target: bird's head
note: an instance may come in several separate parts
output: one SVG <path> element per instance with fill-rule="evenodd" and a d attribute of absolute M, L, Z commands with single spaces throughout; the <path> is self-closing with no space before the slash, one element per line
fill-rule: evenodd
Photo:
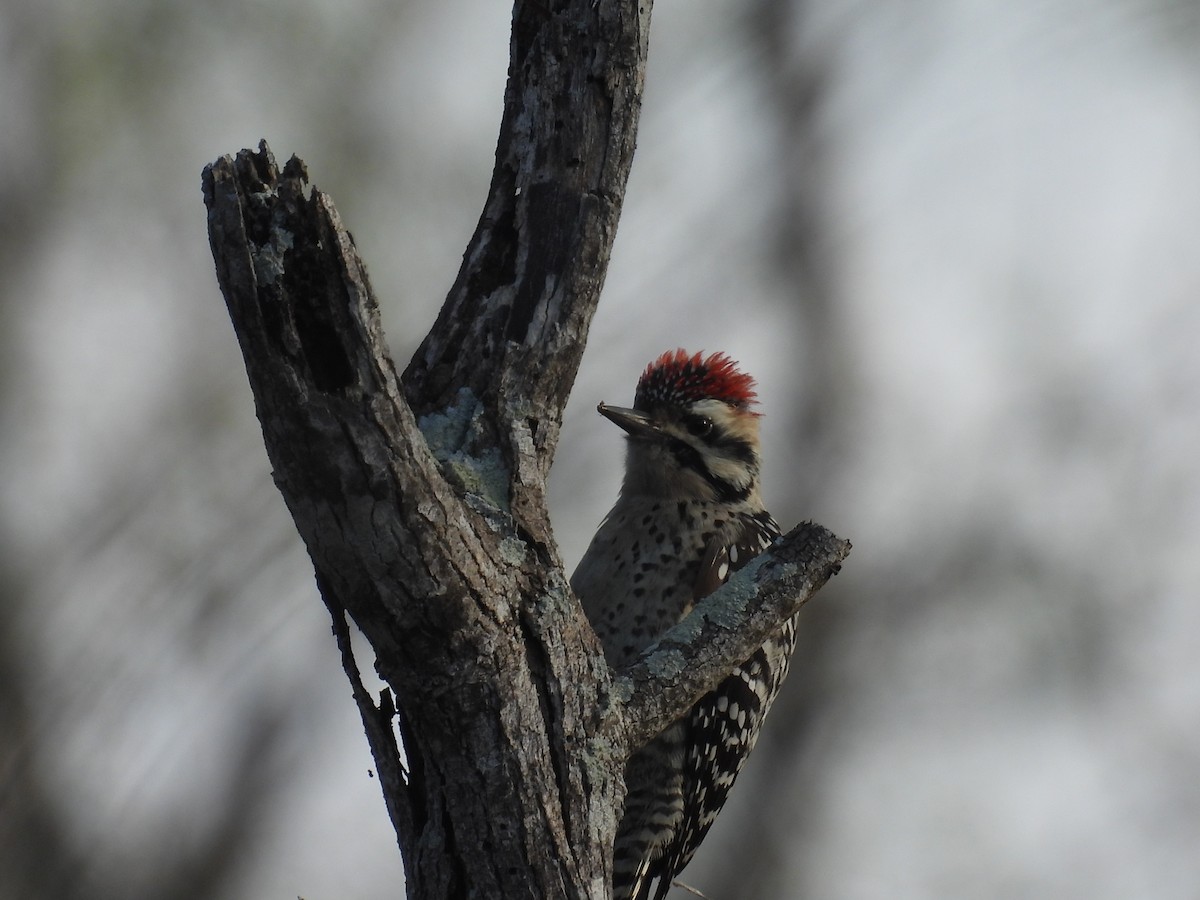
<path fill-rule="evenodd" d="M 622 493 L 734 503 L 758 502 L 759 446 L 758 414 L 751 409 L 756 397 L 754 379 L 738 370 L 735 362 L 723 353 L 689 355 L 681 349 L 664 353 L 647 367 L 638 382 L 633 409 L 599 404 L 598 411 L 627 431 L 628 449 Z"/>

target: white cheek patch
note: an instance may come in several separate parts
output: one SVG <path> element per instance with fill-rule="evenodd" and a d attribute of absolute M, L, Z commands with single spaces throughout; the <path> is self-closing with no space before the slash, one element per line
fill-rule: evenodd
<path fill-rule="evenodd" d="M 751 473 L 744 462 L 733 460 L 715 455 L 711 451 L 701 450 L 702 457 L 706 466 L 713 476 L 737 488 L 743 488 L 748 486 L 751 480 Z"/>

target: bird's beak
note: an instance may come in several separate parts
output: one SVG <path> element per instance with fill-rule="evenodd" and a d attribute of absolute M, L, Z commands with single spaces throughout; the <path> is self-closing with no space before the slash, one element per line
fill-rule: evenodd
<path fill-rule="evenodd" d="M 619 426 L 633 437 L 656 437 L 661 435 L 661 429 L 649 416 L 642 412 L 629 408 L 618 407 L 600 403 L 597 407 L 598 412 Z"/>

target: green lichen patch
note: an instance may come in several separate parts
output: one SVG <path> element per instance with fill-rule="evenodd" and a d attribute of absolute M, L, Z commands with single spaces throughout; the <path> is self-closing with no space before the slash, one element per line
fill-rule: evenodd
<path fill-rule="evenodd" d="M 453 404 L 445 409 L 422 416 L 418 421 L 418 425 L 436 459 L 441 463 L 445 476 L 466 493 L 481 498 L 491 506 L 506 513 L 510 512 L 509 482 L 510 474 L 499 449 L 489 443 L 482 419 L 483 405 L 469 389 L 464 387 L 459 391 Z"/>

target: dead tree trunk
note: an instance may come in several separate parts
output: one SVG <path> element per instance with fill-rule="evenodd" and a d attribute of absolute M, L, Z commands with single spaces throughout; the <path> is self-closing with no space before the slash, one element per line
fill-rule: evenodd
<path fill-rule="evenodd" d="M 629 752 L 680 715 L 833 575 L 850 546 L 814 524 L 799 527 L 765 559 L 718 592 L 625 671 L 611 672 L 564 574 L 546 514 L 545 486 L 566 402 L 601 288 L 633 154 L 651 3 L 626 0 L 517 1 L 504 114 L 489 198 L 443 312 L 401 378 L 389 358 L 365 269 L 328 196 L 307 189 L 305 166 L 294 157 L 280 173 L 265 143 L 205 168 L 204 191 L 218 277 L 245 360 L 275 480 L 309 549 L 372 749 L 404 861 L 410 898 L 606 898 L 610 893 L 611 847 L 623 793 L 621 770 Z M 347 612 L 371 641 L 377 670 L 393 691 L 377 705 L 363 688 L 348 638 Z"/>

